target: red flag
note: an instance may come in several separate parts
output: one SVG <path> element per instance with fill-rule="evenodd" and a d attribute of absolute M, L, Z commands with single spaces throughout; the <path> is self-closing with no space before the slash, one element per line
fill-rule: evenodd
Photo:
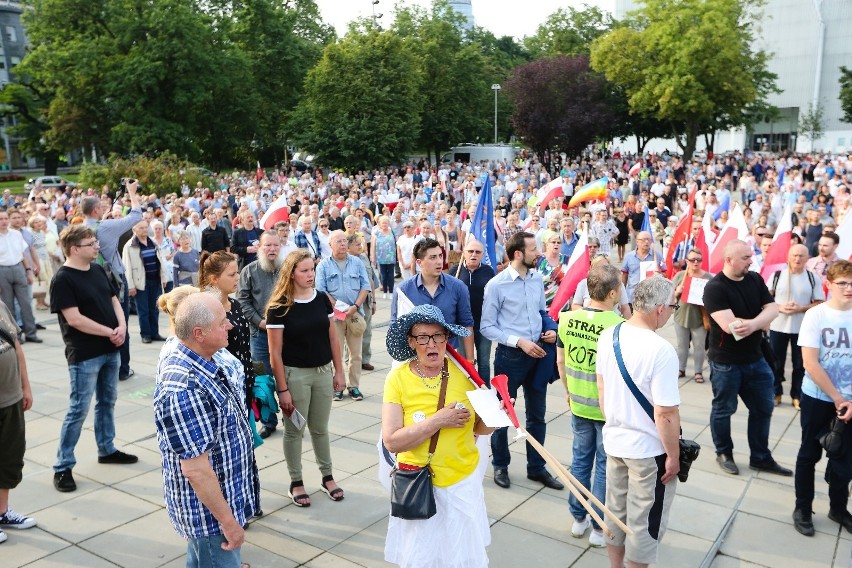
<path fill-rule="evenodd" d="M 287 204 L 287 199 L 286 195 L 282 195 L 272 203 L 272 204 L 262 217 L 260 221 L 260 225 L 263 230 L 270 230 L 278 221 L 289 221 L 289 214 L 290 210 Z"/>
<path fill-rule="evenodd" d="M 549 315 L 556 321 L 559 317 L 559 313 L 566 304 L 570 302 L 580 281 L 587 277 L 590 267 L 590 258 L 587 245 L 588 239 L 588 235 L 584 232 L 579 232 L 579 239 L 569 260 L 566 269 L 566 273 L 563 277 L 549 309 Z"/>
<path fill-rule="evenodd" d="M 775 272 L 785 267 L 787 263 L 787 258 L 791 247 L 792 223 L 792 213 L 791 206 L 788 204 L 785 209 L 769 248 L 763 260 L 763 265 L 761 269 L 761 275 L 767 283 Z"/>
<path fill-rule="evenodd" d="M 257 167 L 256 178 L 259 183 L 263 177 L 263 171 L 260 165 L 259 160 L 257 163 Z"/>
<path fill-rule="evenodd" d="M 710 256 L 709 271 L 714 274 L 722 271 L 724 264 L 724 249 L 727 243 L 734 240 L 747 238 L 749 231 L 740 207 L 737 203 L 731 211 L 729 219 L 724 228 L 716 238 L 711 248 Z"/>
<path fill-rule="evenodd" d="M 702 222 L 702 226 L 696 239 L 695 248 L 702 251 L 702 270 L 709 271 L 710 261 L 710 255 L 717 232 L 715 230 L 712 225 L 712 216 L 705 213 Z"/>
<path fill-rule="evenodd" d="M 485 385 L 474 365 L 459 354 L 448 342 L 446 346 L 447 354 L 450 359 L 473 384 L 478 388 Z"/>
<path fill-rule="evenodd" d="M 694 203 L 696 188 L 693 188 L 688 197 L 688 210 L 678 222 L 666 256 L 666 278 L 671 279 L 675 272 L 673 259 L 675 250 L 679 244 L 689 239 L 694 215 Z"/>

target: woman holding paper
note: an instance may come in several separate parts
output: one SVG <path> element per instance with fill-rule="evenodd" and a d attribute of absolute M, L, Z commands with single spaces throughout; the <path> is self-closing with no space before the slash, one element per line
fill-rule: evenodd
<path fill-rule="evenodd" d="M 317 292 L 314 286 L 315 276 L 314 263 L 307 249 L 297 249 L 287 256 L 281 268 L 279 278 L 270 296 L 266 321 L 271 365 L 282 410 L 285 415 L 284 452 L 291 481 L 288 495 L 297 507 L 310 507 L 310 498 L 304 487 L 301 468 L 302 434 L 290 418 L 296 410 L 305 418 L 322 478 L 321 489 L 334 501 L 341 501 L 345 494 L 333 478 L 328 426 L 333 392 L 343 390 L 342 364 L 336 326 L 329 324 L 334 311 L 328 295 Z"/>
<path fill-rule="evenodd" d="M 679 377 L 685 376 L 689 352 L 690 338 L 692 342 L 695 372 L 694 377 L 695 383 L 704 383 L 703 370 L 706 351 L 705 346 L 707 331 L 704 324 L 703 304 L 689 303 L 691 297 L 695 303 L 696 298 L 701 298 L 704 285 L 713 275 L 701 269 L 702 251 L 694 247 L 686 256 L 686 269 L 677 273 L 672 280 L 675 287 L 675 296 L 679 303 L 679 307 L 673 318 L 676 335 L 679 364 Z M 692 281 L 703 281 L 697 284 Z"/>
<path fill-rule="evenodd" d="M 385 549 L 385 560 L 404 567 L 429 568 L 461 567 L 472 568 L 488 566 L 488 559 L 484 549 L 490 544 L 490 532 L 485 506 L 481 475 L 476 474 L 480 456 L 474 436 L 492 432 L 473 412 L 467 393 L 474 388 L 461 371 L 446 355 L 446 343 L 453 334 L 465 338 L 470 332 L 465 327 L 447 324 L 440 310 L 432 305 L 419 305 L 390 325 L 386 338 L 387 349 L 392 358 L 404 363 L 391 371 L 386 379 L 382 412 L 382 437 L 387 450 L 397 454 L 398 469 L 415 469 L 429 465 L 434 475 L 432 479 L 437 513 L 426 520 L 405 520 L 390 516 Z M 431 442 L 436 435 L 437 441 L 430 461 L 428 456 Z M 443 387 L 446 382 L 443 404 L 439 404 Z"/>

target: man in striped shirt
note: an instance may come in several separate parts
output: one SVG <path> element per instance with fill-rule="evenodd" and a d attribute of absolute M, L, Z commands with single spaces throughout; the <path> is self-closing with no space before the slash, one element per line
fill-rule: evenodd
<path fill-rule="evenodd" d="M 228 343 L 227 333 L 231 326 L 219 299 L 206 292 L 185 298 L 176 313 L 175 331 L 180 343 L 161 363 L 154 399 L 158 443 L 162 453 L 165 500 L 169 516 L 177 533 L 188 540 L 187 567 L 217 566 L 240 568 L 240 548 L 244 541 L 244 524 L 255 514 L 259 501 L 256 466 L 253 458 L 252 437 L 243 400 L 242 377 L 231 377 L 214 362 L 214 354 Z"/>

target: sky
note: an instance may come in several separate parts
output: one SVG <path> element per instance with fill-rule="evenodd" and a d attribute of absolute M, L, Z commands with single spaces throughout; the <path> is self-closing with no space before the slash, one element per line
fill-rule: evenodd
<path fill-rule="evenodd" d="M 580 10 L 584 3 L 599 7 L 612 13 L 614 10 L 615 0 L 525 0 L 521 2 L 514 0 L 471 0 L 476 24 L 489 30 L 497 37 L 508 35 L 520 38 L 534 34 L 539 25 L 543 23 L 547 17 L 561 7 L 572 6 Z M 348 22 L 361 17 L 371 17 L 373 5 L 371 0 L 315 0 L 325 21 L 333 25 L 340 37 L 346 33 Z M 380 23 L 386 28 L 393 17 L 393 9 L 398 0 L 380 0 L 375 7 L 375 14 L 383 13 Z M 417 5 L 428 7 L 432 0 L 399 0 L 403 5 Z"/>

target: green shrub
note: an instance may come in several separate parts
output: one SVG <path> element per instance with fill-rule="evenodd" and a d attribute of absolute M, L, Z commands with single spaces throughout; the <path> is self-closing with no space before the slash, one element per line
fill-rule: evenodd
<path fill-rule="evenodd" d="M 79 185 L 84 188 L 90 187 L 100 190 L 107 184 L 111 190 L 117 189 L 122 178 L 134 178 L 141 182 L 143 192 L 147 194 L 154 193 L 161 196 L 173 192 L 179 193 L 183 182 L 187 183 L 191 189 L 200 181 L 207 187 L 213 189 L 215 180 L 201 175 L 196 172 L 187 172 L 188 168 L 197 167 L 193 163 L 183 160 L 168 152 L 165 152 L 155 157 L 144 156 L 124 157 L 113 154 L 109 157 L 106 164 L 85 163 L 81 169 Z"/>

